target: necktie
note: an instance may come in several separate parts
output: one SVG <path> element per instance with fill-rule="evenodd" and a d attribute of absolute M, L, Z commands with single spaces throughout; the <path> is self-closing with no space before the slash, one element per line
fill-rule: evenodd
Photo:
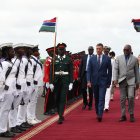
<path fill-rule="evenodd" d="M 100 66 L 101 60 L 100 61 L 101 56 L 99 54 L 98 59 L 98 63 Z"/>
<path fill-rule="evenodd" d="M 129 56 L 126 56 L 125 58 L 126 62 L 126 66 L 129 59 Z"/>

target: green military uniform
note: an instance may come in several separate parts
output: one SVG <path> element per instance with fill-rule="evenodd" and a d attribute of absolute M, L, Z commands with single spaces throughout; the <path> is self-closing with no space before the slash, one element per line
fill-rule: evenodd
<path fill-rule="evenodd" d="M 69 56 L 65 55 L 62 57 L 61 58 L 58 54 L 58 56 L 56 56 L 54 63 L 54 79 L 51 73 L 50 80 L 51 82 L 54 86 L 54 92 L 56 99 L 55 97 L 56 101 L 56 105 L 59 116 L 59 117 L 63 117 L 64 110 L 66 102 L 66 93 L 67 93 L 69 88 L 69 84 L 73 82 L 73 66 L 71 60 Z M 51 70 L 53 66 L 51 64 Z"/>

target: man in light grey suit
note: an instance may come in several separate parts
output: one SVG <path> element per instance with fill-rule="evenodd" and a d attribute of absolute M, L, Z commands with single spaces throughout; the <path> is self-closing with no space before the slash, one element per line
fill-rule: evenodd
<path fill-rule="evenodd" d="M 115 86 L 117 84 L 119 84 L 120 92 L 120 97 L 121 111 L 121 115 L 122 115 L 119 121 L 122 122 L 127 120 L 126 115 L 126 107 L 125 102 L 126 104 L 126 100 L 128 97 L 128 109 L 130 116 L 130 122 L 134 122 L 135 121 L 134 114 L 134 98 L 135 90 L 138 89 L 140 81 L 139 80 L 139 67 L 137 58 L 134 56 L 132 54 L 131 46 L 129 45 L 125 45 L 124 50 L 123 48 L 124 54 L 125 55 L 121 55 L 116 58 L 116 62 L 115 62 L 113 78 Z"/>

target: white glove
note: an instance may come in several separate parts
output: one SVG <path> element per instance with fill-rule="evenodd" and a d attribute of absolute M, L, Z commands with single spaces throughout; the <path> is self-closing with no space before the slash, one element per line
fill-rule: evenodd
<path fill-rule="evenodd" d="M 46 88 L 48 89 L 50 86 L 49 82 L 46 83 Z"/>
<path fill-rule="evenodd" d="M 54 87 L 54 85 L 52 84 L 50 84 L 50 88 L 53 93 Z"/>
<path fill-rule="evenodd" d="M 70 83 L 69 86 L 69 90 L 72 90 L 73 86 L 73 83 Z"/>

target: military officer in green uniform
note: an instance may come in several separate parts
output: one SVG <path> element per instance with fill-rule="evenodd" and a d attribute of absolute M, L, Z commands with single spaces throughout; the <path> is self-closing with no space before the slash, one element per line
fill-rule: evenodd
<path fill-rule="evenodd" d="M 73 66 L 70 57 L 65 54 L 66 52 L 66 47 L 67 47 L 65 43 L 59 43 L 57 46 L 58 50 L 58 54 L 55 58 L 51 66 L 51 72 L 52 72 L 50 76 L 50 87 L 51 91 L 53 91 L 55 95 L 55 98 L 57 110 L 59 117 L 58 124 L 62 124 L 64 120 L 64 115 L 63 117 L 66 101 L 66 97 L 68 90 L 71 90 L 73 86 Z"/>

